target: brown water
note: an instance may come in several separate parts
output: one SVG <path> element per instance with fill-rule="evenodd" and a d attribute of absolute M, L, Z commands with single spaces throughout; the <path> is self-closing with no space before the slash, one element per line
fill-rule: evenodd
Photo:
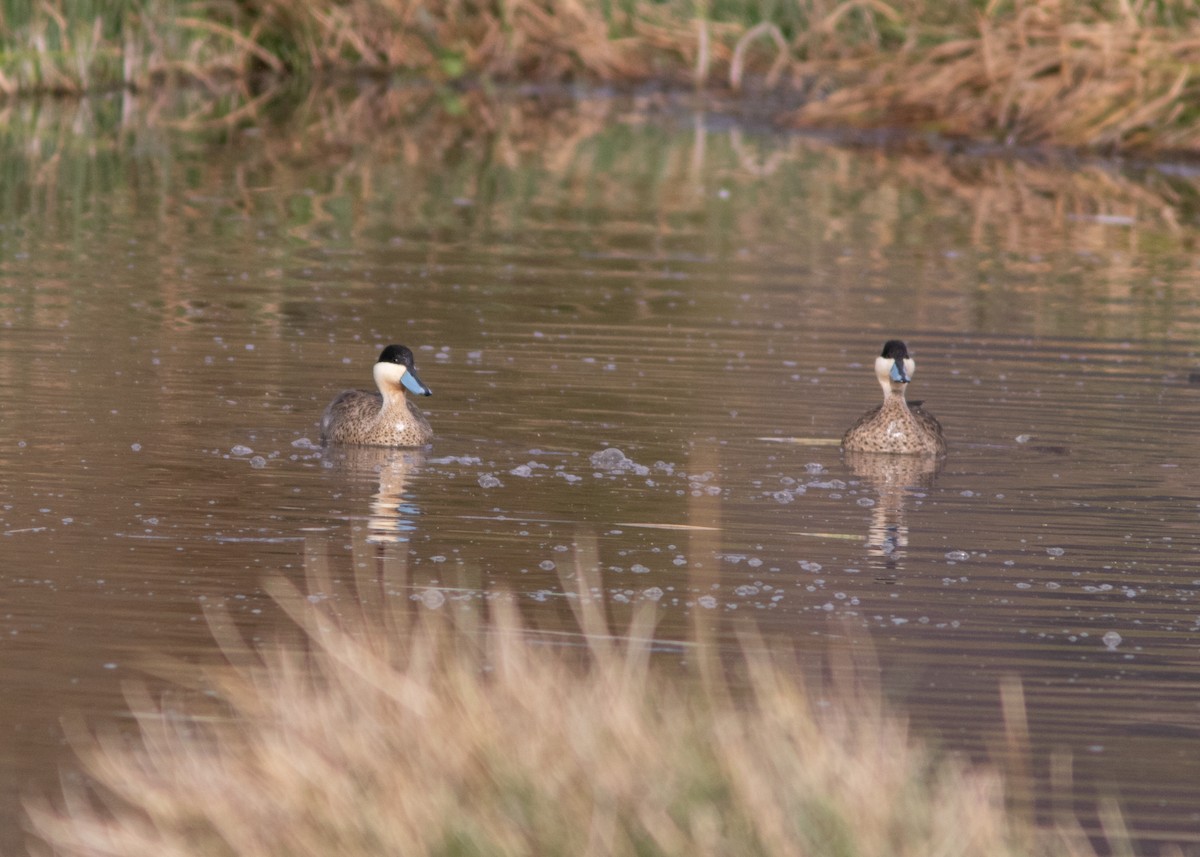
<path fill-rule="evenodd" d="M 874 642 L 886 689 L 937 742 L 985 757 L 1000 741 L 999 681 L 1015 673 L 1024 683 L 1038 775 L 1047 775 L 1051 749 L 1071 751 L 1079 811 L 1087 820 L 1095 794 L 1117 794 L 1149 854 L 1167 840 L 1200 854 L 1200 657 L 1200 382 L 1200 270 L 1196 263 L 1198 176 L 1183 169 L 859 152 L 656 104 L 652 99 L 510 104 L 402 91 L 367 98 L 326 95 L 231 130 L 168 106 L 116 100 L 75 107 L 20 106 L 4 114 L 0 220 L 0 845 L 20 843 L 18 793 L 50 785 L 67 759 L 60 719 L 123 717 L 122 683 L 169 659 L 204 660 L 216 656 L 205 614 L 223 605 L 249 634 L 270 639 L 283 622 L 263 589 L 269 576 L 389 577 L 389 592 L 424 609 L 466 609 L 501 589 L 518 591 L 531 623 L 570 628 L 565 588 L 582 556 L 618 624 L 632 603 L 655 601 L 663 640 L 686 637 L 698 613 L 730 647 L 738 618 L 811 650 L 844 638 Z M 370 363 L 388 341 L 409 344 L 434 397 L 422 403 L 439 437 L 425 452 L 321 452 L 315 423 L 328 398 L 346 386 L 370 386 Z M 870 366 L 884 338 L 905 337 L 919 362 L 912 391 L 945 425 L 952 452 L 936 469 L 904 459 L 844 460 L 835 440 L 880 395 Z"/>

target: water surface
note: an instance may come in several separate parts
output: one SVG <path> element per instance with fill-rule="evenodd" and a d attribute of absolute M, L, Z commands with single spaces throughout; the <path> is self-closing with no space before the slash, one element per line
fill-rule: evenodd
<path fill-rule="evenodd" d="M 400 91 L 354 96 L 329 94 L 230 126 L 168 106 L 115 99 L 77 107 L 22 105 L 7 111 L 0 205 L 0 677 L 0 802 L 8 848 L 18 843 L 18 792 L 52 782 L 69 756 L 59 723 L 64 716 L 123 717 L 122 684 L 169 660 L 217 657 L 207 620 L 221 607 L 252 637 L 272 639 L 285 623 L 263 588 L 272 576 L 375 582 L 420 610 L 474 609 L 495 592 L 516 592 L 532 625 L 569 632 L 574 624 L 565 592 L 582 572 L 619 627 L 637 603 L 654 603 L 663 641 L 687 638 L 699 616 L 719 647 L 733 647 L 740 619 L 801 650 L 873 645 L 885 689 L 935 742 L 988 759 L 1003 739 L 998 687 L 1006 675 L 1022 680 L 1041 787 L 1053 749 L 1071 752 L 1079 812 L 1087 821 L 1096 794 L 1118 794 L 1149 854 L 1168 841 L 1200 854 L 1196 694 L 1200 413 L 1196 177 L 1184 170 L 849 150 L 643 99 L 505 102 Z M 316 444 L 319 412 L 340 388 L 370 385 L 370 364 L 389 341 L 410 345 L 433 396 L 422 403 L 439 437 L 424 451 L 321 450 Z M 905 337 L 919 362 L 912 391 L 945 425 L 952 451 L 942 463 L 843 457 L 836 440 L 880 396 L 870 366 L 885 338 Z"/>

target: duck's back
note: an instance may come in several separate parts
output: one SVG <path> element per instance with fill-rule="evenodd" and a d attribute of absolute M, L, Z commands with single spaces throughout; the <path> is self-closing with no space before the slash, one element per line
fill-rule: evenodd
<path fill-rule="evenodd" d="M 946 444 L 943 429 L 939 421 L 929 412 L 923 409 L 920 402 L 909 404 L 909 411 L 922 427 L 926 436 L 934 442 L 935 450 L 939 454 L 946 453 Z"/>
<path fill-rule="evenodd" d="M 321 438 L 322 442 L 361 443 L 367 442 L 359 438 L 366 434 L 365 429 L 378 415 L 382 407 L 382 395 L 377 392 L 361 390 L 345 390 L 336 396 L 327 407 L 321 419 Z"/>
<path fill-rule="evenodd" d="M 873 427 L 883 407 L 879 405 L 866 411 L 845 433 L 842 439 L 842 445 L 845 449 L 873 452 L 885 451 L 874 437 L 884 433 L 882 428 L 873 432 Z"/>

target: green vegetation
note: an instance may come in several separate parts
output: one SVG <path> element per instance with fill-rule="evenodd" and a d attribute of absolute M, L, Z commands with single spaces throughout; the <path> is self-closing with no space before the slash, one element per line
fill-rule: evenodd
<path fill-rule="evenodd" d="M 289 77 L 311 80 L 350 75 L 409 75 L 443 82 L 457 79 L 692 83 L 711 89 L 754 87 L 818 96 L 791 117 L 795 123 L 913 128 L 998 141 L 1087 147 L 1195 150 L 1199 147 L 1196 70 L 1200 59 L 1200 7 L 1184 0 L 1064 0 L 1054 5 L 1023 0 L 839 0 L 393 0 L 49 0 L 37 4 L 0 0 L 0 93 L 75 93 L 116 88 L 144 89 L 180 80 L 209 87 Z"/>
<path fill-rule="evenodd" d="M 610 638 L 595 604 L 581 609 L 582 647 L 555 645 L 522 627 L 511 600 L 492 598 L 490 622 L 451 626 L 440 613 L 412 619 L 410 600 L 391 607 L 383 594 L 317 603 L 277 584 L 280 602 L 306 631 L 305 644 L 248 650 L 225 621 L 214 624 L 233 665 L 212 675 L 212 696 L 157 701 L 143 691 L 131 694 L 138 736 L 75 732 L 93 782 L 92 791 L 68 783 L 65 803 L 29 805 L 32 830 L 57 854 L 119 857 L 305 855 L 831 855 L 1006 855 L 1093 855 L 1083 833 L 1070 822 L 1050 831 L 1033 828 L 1024 812 L 1006 812 L 1003 781 L 996 772 L 928 752 L 884 706 L 862 667 L 833 669 L 834 683 L 821 694 L 806 693 L 792 665 L 771 658 L 761 640 L 748 640 L 737 662 L 705 662 L 710 645 L 694 651 L 700 677 L 655 668 L 645 613 L 631 627 L 628 643 Z M 585 585 L 572 603 L 588 605 Z M 1019 694 L 1014 735 L 1021 736 Z"/>

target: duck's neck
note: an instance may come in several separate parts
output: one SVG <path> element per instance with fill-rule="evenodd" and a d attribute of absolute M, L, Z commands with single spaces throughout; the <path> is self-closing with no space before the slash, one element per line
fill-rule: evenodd
<path fill-rule="evenodd" d="M 397 387 L 385 384 L 381 384 L 379 388 L 383 399 L 381 410 L 381 415 L 386 415 L 397 412 L 402 413 L 408 413 L 408 404 L 404 391 Z"/>
<path fill-rule="evenodd" d="M 382 397 L 381 416 L 396 412 L 407 413 L 408 409 L 405 393 L 403 389 L 389 374 L 390 364 L 377 363 L 374 370 L 374 379 Z"/>
<path fill-rule="evenodd" d="M 888 381 L 888 383 L 881 383 L 884 395 L 884 403 L 885 407 L 889 406 L 907 409 L 906 399 L 905 399 L 907 384 Z"/>

